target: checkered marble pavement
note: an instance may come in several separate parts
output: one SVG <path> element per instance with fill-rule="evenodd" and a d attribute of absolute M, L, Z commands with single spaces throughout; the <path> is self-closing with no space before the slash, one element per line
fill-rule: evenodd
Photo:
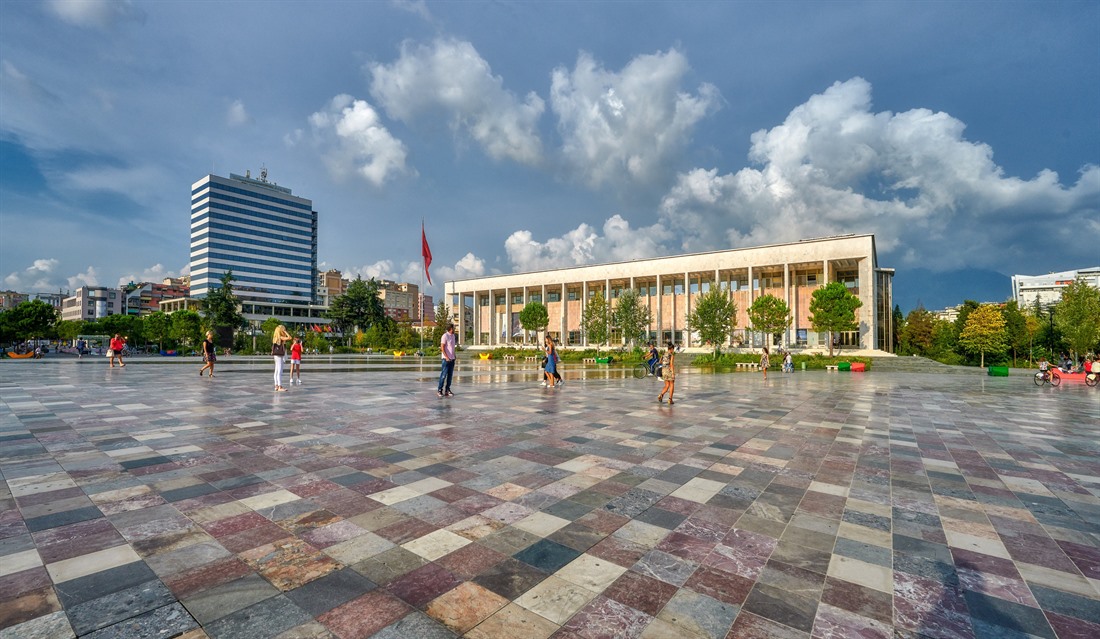
<path fill-rule="evenodd" d="M 266 365 L 221 365 L 215 380 L 197 378 L 197 365 L 134 360 L 124 369 L 108 370 L 102 361 L 0 362 L 0 639 L 188 637 L 564 638 L 1011 638 L 1100 638 L 1100 391 L 1080 385 L 1038 388 L 1022 376 L 802 372 L 786 375 L 681 373 L 674 407 L 655 402 L 659 383 L 567 370 L 564 388 L 540 388 L 535 374 L 495 375 L 492 363 L 460 362 L 452 400 L 434 396 L 434 373 L 410 369 L 306 370 L 305 384 L 274 394 Z"/>

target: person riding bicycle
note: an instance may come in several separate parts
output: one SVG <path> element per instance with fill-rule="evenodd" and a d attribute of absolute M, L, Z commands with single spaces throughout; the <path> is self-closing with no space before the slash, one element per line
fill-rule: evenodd
<path fill-rule="evenodd" d="M 1046 359 L 1045 356 L 1041 356 L 1038 365 L 1040 374 L 1043 379 L 1049 378 L 1049 364 Z"/>
<path fill-rule="evenodd" d="M 654 342 L 649 342 L 649 356 L 646 362 L 650 372 L 654 374 L 656 365 L 659 360 L 659 354 Z"/>

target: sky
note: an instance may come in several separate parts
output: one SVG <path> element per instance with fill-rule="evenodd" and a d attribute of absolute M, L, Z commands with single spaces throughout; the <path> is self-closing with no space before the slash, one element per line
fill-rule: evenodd
<path fill-rule="evenodd" d="M 423 221 L 433 257 L 427 293 L 440 297 L 446 280 L 770 244 L 845 233 L 874 233 L 880 267 L 896 268 L 895 299 L 903 310 L 1010 298 L 1008 276 L 1100 266 L 1100 2 L 951 1 L 905 2 L 628 2 L 329 2 L 3 0 L 0 11 L 0 289 L 39 293 L 153 280 L 188 273 L 190 185 L 206 175 L 268 171 L 269 179 L 312 201 L 319 214 L 319 266 L 352 275 L 421 282 L 420 228 Z"/>

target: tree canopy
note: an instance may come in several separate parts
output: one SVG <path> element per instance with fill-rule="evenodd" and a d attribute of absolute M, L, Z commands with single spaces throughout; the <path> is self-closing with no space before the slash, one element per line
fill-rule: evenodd
<path fill-rule="evenodd" d="M 832 333 L 858 330 L 856 311 L 862 306 L 862 302 L 856 296 L 849 292 L 846 285 L 841 282 L 831 282 L 825 286 L 813 291 L 810 306 L 810 319 L 812 328 L 816 331 L 829 333 L 829 347 L 830 357 L 833 353 L 832 340 Z"/>
<path fill-rule="evenodd" d="M 768 336 L 773 336 L 786 330 L 791 324 L 793 320 L 789 307 L 784 301 L 773 295 L 763 295 L 754 300 L 747 313 L 752 329 Z M 765 345 L 770 347 L 772 342 L 765 339 Z"/>
<path fill-rule="evenodd" d="M 636 344 L 639 339 L 643 339 L 648 330 L 651 320 L 651 310 L 644 304 L 636 291 L 628 288 L 619 295 L 615 309 L 611 314 L 611 323 L 618 327 L 626 339 L 632 344 Z"/>
<path fill-rule="evenodd" d="M 1055 322 L 1072 350 L 1079 356 L 1095 348 L 1100 340 L 1100 290 L 1091 287 L 1083 278 L 1079 278 L 1062 289 L 1062 298 L 1055 310 Z"/>
<path fill-rule="evenodd" d="M 588 342 L 599 345 L 608 341 L 609 335 L 609 309 L 602 292 L 595 292 L 585 305 L 582 317 L 582 327 L 587 337 Z"/>
<path fill-rule="evenodd" d="M 235 280 L 230 269 L 224 273 L 220 279 L 220 286 L 210 290 L 202 302 L 202 310 L 208 326 L 213 329 L 224 328 L 241 329 L 245 327 L 247 323 L 245 318 L 239 310 L 239 301 L 233 290 L 232 282 Z"/>
<path fill-rule="evenodd" d="M 525 330 L 538 332 L 546 329 L 549 323 L 549 315 L 546 306 L 540 302 L 536 302 L 532 301 L 527 303 L 521 311 L 519 315 L 519 320 L 521 325 Z"/>
<path fill-rule="evenodd" d="M 980 365 L 984 367 L 984 359 L 985 353 L 1003 353 L 1007 348 L 1008 344 L 1004 318 L 999 308 L 992 304 L 982 304 L 971 311 L 968 315 L 967 321 L 959 335 L 958 344 L 966 351 L 980 354 Z"/>
<path fill-rule="evenodd" d="M 731 298 L 728 290 L 724 287 L 712 287 L 709 291 L 698 298 L 693 309 L 687 318 L 687 324 L 690 329 L 699 333 L 700 339 L 713 344 L 717 355 L 721 345 L 729 338 L 737 323 L 737 305 Z"/>
<path fill-rule="evenodd" d="M 3 313 L 7 329 L 15 338 L 22 339 L 40 338 L 49 337 L 60 318 L 60 313 L 55 307 L 39 299 L 26 301 Z"/>
<path fill-rule="evenodd" d="M 358 330 L 363 332 L 373 326 L 387 323 L 382 301 L 379 297 L 379 284 L 373 277 L 364 283 L 360 275 L 349 284 L 345 294 L 333 298 L 326 315 L 338 329 L 347 336 Z"/>

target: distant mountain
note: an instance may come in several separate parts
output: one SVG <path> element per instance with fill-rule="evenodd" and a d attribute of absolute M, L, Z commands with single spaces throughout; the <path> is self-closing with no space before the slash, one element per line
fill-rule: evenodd
<path fill-rule="evenodd" d="M 978 269 L 967 269 L 939 272 L 918 268 L 903 268 L 896 271 L 893 282 L 894 303 L 906 314 L 921 304 L 925 309 L 933 311 L 960 304 L 968 299 L 980 302 L 1002 302 L 1012 297 L 1011 277 L 993 271 Z"/>

